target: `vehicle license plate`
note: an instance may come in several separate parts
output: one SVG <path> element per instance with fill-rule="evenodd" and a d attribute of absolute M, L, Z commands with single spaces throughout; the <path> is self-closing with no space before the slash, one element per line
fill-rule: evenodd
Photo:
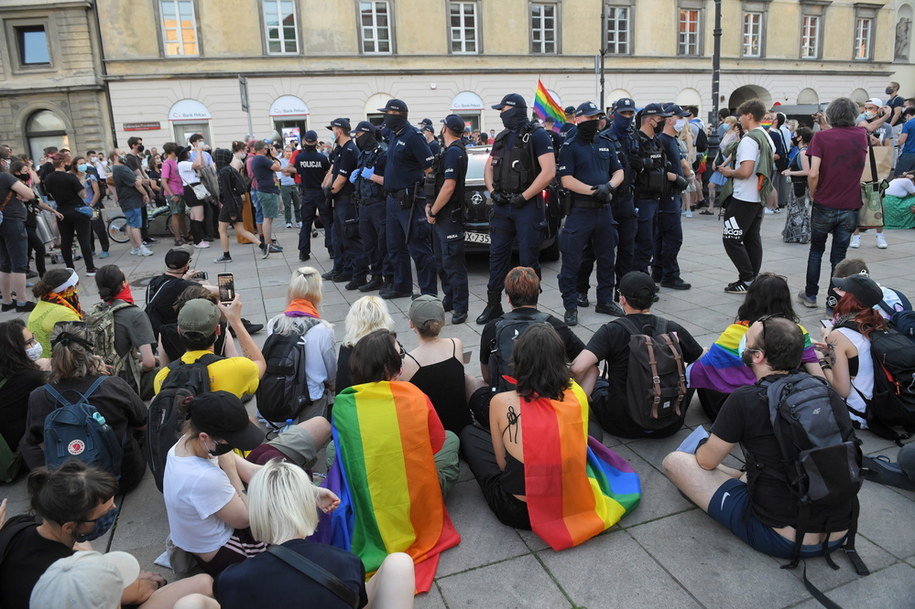
<path fill-rule="evenodd" d="M 487 233 L 480 233 L 468 231 L 465 231 L 465 235 L 464 240 L 471 243 L 486 244 L 486 245 L 490 244 L 490 235 Z"/>

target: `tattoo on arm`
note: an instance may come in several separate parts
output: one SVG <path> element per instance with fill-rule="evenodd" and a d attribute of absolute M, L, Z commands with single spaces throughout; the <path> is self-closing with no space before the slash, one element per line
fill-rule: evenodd
<path fill-rule="evenodd" d="M 836 362 L 836 349 L 834 343 L 827 343 L 828 351 L 828 356 L 829 362 L 831 366 L 835 366 Z"/>

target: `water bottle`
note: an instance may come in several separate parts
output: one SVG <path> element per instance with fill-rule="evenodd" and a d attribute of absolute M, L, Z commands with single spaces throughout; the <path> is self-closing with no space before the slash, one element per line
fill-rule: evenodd
<path fill-rule="evenodd" d="M 286 419 L 285 424 L 285 426 L 281 429 L 280 434 L 284 433 L 294 425 L 294 420 L 292 419 Z"/>

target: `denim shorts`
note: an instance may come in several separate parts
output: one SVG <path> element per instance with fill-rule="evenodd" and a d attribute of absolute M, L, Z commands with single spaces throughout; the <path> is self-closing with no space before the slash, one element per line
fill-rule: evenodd
<path fill-rule="evenodd" d="M 121 209 L 127 221 L 128 226 L 138 229 L 142 228 L 142 208 L 135 208 L 133 209 Z"/>
<path fill-rule="evenodd" d="M 757 551 L 779 558 L 793 558 L 794 544 L 757 519 L 752 512 L 747 483 L 732 478 L 720 486 L 713 496 L 708 507 L 708 515 L 729 529 L 738 537 Z M 802 545 L 800 555 L 803 559 L 822 555 L 822 544 Z M 844 543 L 845 537 L 829 542 L 829 552 L 836 550 Z"/>

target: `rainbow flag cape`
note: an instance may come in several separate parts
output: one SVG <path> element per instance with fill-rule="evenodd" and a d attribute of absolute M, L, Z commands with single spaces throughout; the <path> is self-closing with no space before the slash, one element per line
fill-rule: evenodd
<path fill-rule="evenodd" d="M 749 327 L 748 321 L 741 321 L 728 326 L 704 355 L 687 368 L 688 387 L 693 388 L 703 388 L 729 394 L 739 387 L 755 384 L 756 379 L 751 369 L 743 364 L 738 354 L 739 346 Z M 816 362 L 818 359 L 807 331 L 803 326 L 799 326 L 804 334 L 805 346 L 802 358 L 803 362 Z"/>
<path fill-rule="evenodd" d="M 377 570 L 384 559 L 391 552 L 406 552 L 414 559 L 417 592 L 426 592 L 430 589 L 437 567 L 440 552 L 459 544 L 460 537 L 453 526 L 442 497 L 429 436 L 429 416 L 433 411 L 427 397 L 411 383 L 394 381 L 362 384 L 347 388 L 334 400 L 332 429 L 338 456 L 324 484 L 341 498 L 341 504 L 319 528 L 316 539 L 353 552 L 361 558 L 369 575 Z"/>
<path fill-rule="evenodd" d="M 573 382 L 560 402 L 544 398 L 521 402 L 521 418 L 526 494 L 532 530 L 556 551 L 578 545 L 616 524 L 622 517 L 637 507 L 640 499 L 640 479 L 629 463 L 587 435 L 588 417 L 588 399 L 580 386 Z"/>
<path fill-rule="evenodd" d="M 538 79 L 538 84 L 534 99 L 533 110 L 541 121 L 548 116 L 553 118 L 555 122 L 553 130 L 559 132 L 560 128 L 566 121 L 563 109 L 557 104 L 541 81 Z"/>

